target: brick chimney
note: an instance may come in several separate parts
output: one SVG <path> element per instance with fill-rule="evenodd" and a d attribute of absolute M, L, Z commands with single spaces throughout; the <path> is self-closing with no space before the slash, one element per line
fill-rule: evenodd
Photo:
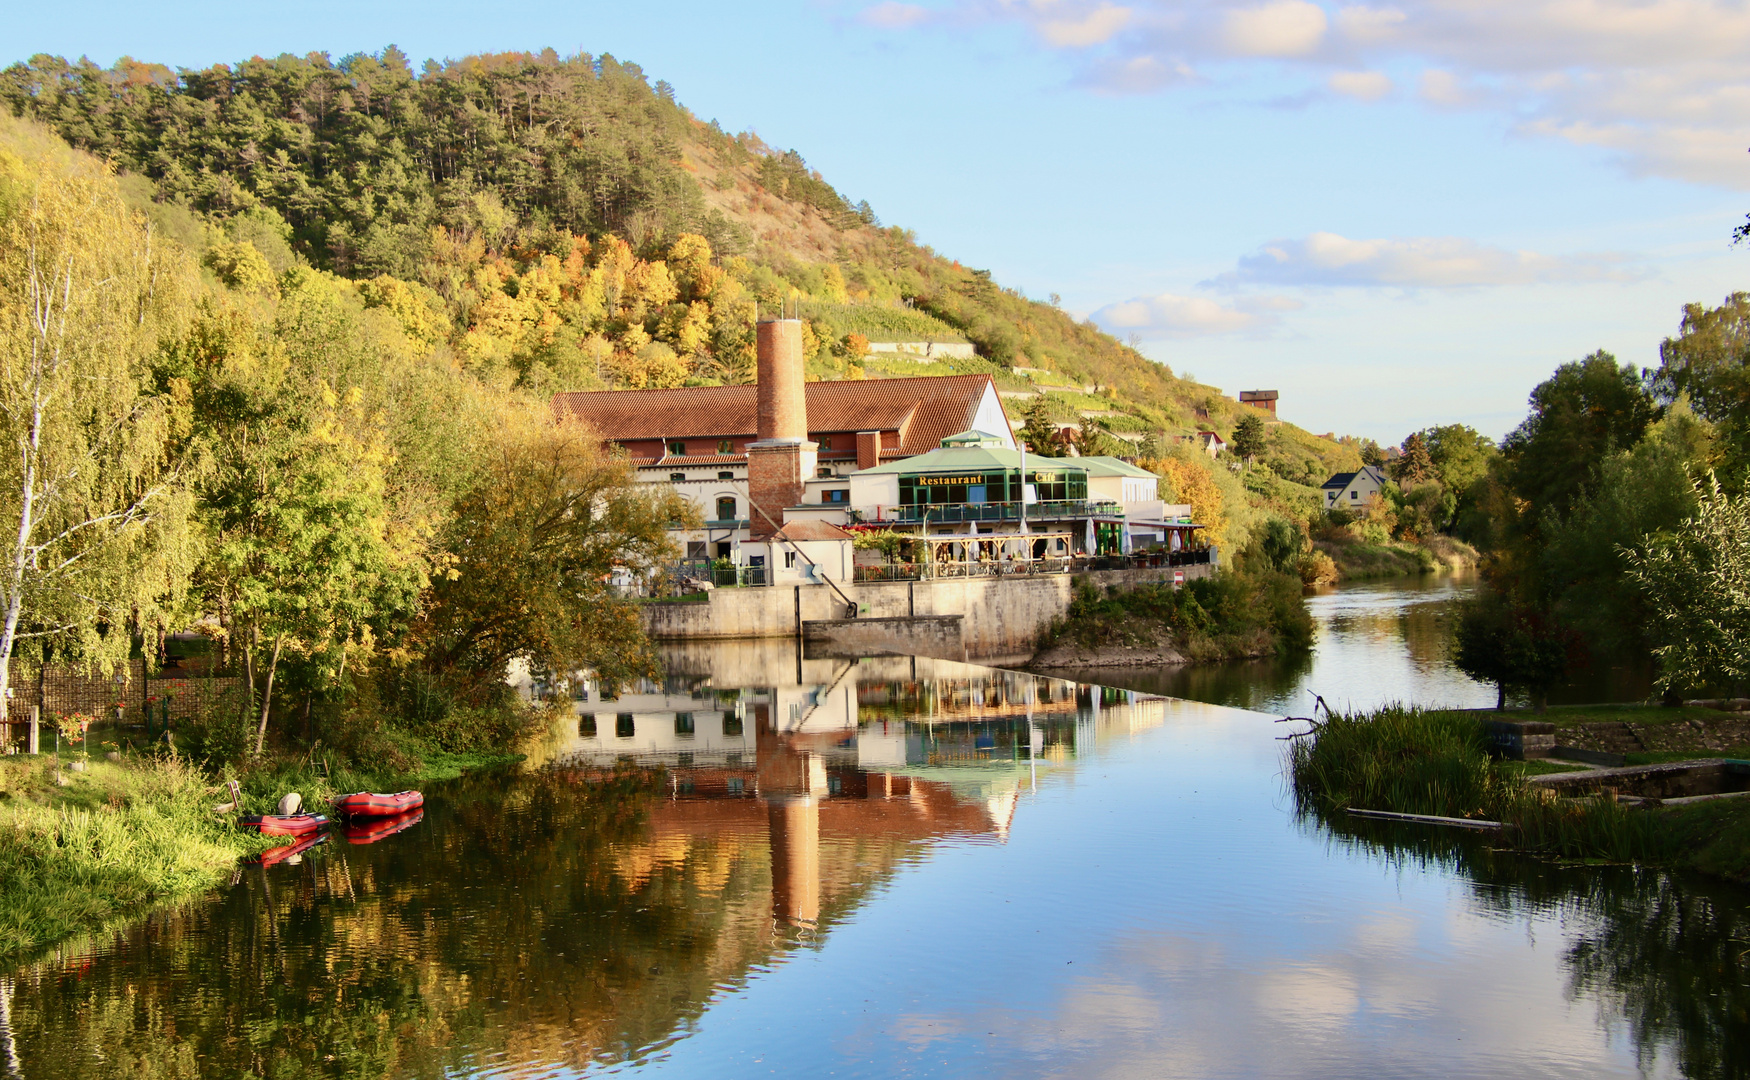
<path fill-rule="evenodd" d="M 757 441 L 748 445 L 750 540 L 768 539 L 783 522 L 783 509 L 801 504 L 806 482 L 816 467 L 818 445 L 808 440 L 804 382 L 804 365 L 800 319 L 775 319 L 757 323 Z"/>

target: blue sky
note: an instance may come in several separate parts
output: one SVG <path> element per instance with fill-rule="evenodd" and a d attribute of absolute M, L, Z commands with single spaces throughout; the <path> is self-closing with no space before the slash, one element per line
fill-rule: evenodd
<path fill-rule="evenodd" d="M 183 3 L 172 7 L 76 0 L 8 14 L 4 60 L 39 52 L 199 66 L 258 54 L 375 51 L 393 42 L 417 60 L 508 48 L 609 52 L 669 81 L 695 113 L 800 152 L 844 192 L 948 255 L 1137 340 L 1146 353 L 1225 390 L 1279 388 L 1284 416 L 1307 427 L 1393 440 L 1427 424 L 1464 421 L 1498 437 L 1523 416 L 1527 392 L 1558 364 L 1602 347 L 1639 366 L 1651 365 L 1687 301 L 1715 303 L 1750 280 L 1750 250 L 1730 248 L 1727 237 L 1750 207 L 1750 10 L 1716 0 L 1418 0 L 1317 4 L 1302 0 L 972 0 L 642 4 Z"/>

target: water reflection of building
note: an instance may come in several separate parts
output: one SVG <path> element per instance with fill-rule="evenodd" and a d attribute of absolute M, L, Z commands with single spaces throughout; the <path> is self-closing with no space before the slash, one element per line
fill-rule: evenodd
<path fill-rule="evenodd" d="M 856 838 L 906 845 L 958 836 L 1006 841 L 1020 793 L 1093 746 L 1107 730 L 1130 732 L 1162 722 L 1165 702 L 1145 695 L 953 662 L 918 658 L 878 658 L 859 661 L 795 659 L 779 643 L 750 642 L 721 645 L 702 666 L 672 661 L 667 679 L 642 681 L 608 697 L 595 682 L 581 678 L 569 692 L 577 719 L 575 732 L 554 754 L 556 768 L 600 771 L 628 765 L 667 770 L 667 804 L 651 812 L 653 836 L 765 828 L 772 872 L 774 917 L 782 924 L 812 928 L 821 916 L 824 882 L 834 876 L 829 852 L 835 839 Z M 756 671 L 767 685 L 729 685 Z"/>

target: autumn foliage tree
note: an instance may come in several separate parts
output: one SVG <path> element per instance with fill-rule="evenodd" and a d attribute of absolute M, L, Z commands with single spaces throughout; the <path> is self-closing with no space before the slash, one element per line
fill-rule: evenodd
<path fill-rule="evenodd" d="M 460 691 L 501 676 L 511 661 L 524 661 L 533 671 L 564 673 L 587 668 L 609 683 L 651 673 L 654 660 L 640 629 L 638 608 L 614 589 L 614 574 L 643 575 L 677 557 L 667 534 L 671 524 L 693 522 L 697 512 L 669 488 L 634 484 L 629 463 L 602 450 L 596 434 L 573 422 L 556 422 L 542 412 L 508 414 L 475 484 L 458 500 L 443 544 L 449 558 L 435 577 L 427 606 L 410 646 L 430 672 L 449 678 Z"/>
<path fill-rule="evenodd" d="M 88 159 L 48 152 L 28 161 L 0 147 L 0 446 L 0 536 L 0 717 L 7 707 L 11 659 L 21 641 L 36 639 L 64 654 L 113 660 L 127 657 L 135 634 L 160 622 L 178 604 L 197 547 L 189 525 L 194 503 L 172 433 L 186 421 L 186 400 L 144 389 L 146 363 L 161 334 L 173 333 L 184 315 L 192 268 L 187 257 L 155 235 L 123 202 L 107 170 Z"/>

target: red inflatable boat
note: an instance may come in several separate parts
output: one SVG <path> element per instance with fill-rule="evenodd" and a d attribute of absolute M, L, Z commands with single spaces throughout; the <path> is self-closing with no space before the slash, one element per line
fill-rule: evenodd
<path fill-rule="evenodd" d="M 281 835 L 300 836 L 316 831 L 329 820 L 325 815 L 303 813 L 289 816 L 267 815 L 253 815 L 242 817 L 239 823 L 245 828 L 255 828 L 265 835 Z"/>
<path fill-rule="evenodd" d="M 423 807 L 423 795 L 417 791 L 404 791 L 393 794 L 383 794 L 363 792 L 341 796 L 334 801 L 335 808 L 339 813 L 349 816 L 392 816 L 406 813 Z"/>
<path fill-rule="evenodd" d="M 327 834 L 319 833 L 308 833 L 290 845 L 270 849 L 257 857 L 259 862 L 264 865 L 273 865 L 303 853 L 328 840 Z"/>
<path fill-rule="evenodd" d="M 370 844 L 408 829 L 423 819 L 423 809 L 418 809 L 396 816 L 363 818 L 347 823 L 344 827 L 344 836 L 349 843 L 357 845 Z"/>

